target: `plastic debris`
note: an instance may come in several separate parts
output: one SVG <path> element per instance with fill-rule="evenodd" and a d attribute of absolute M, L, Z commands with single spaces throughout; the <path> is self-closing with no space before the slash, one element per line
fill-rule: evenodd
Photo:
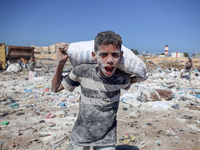
<path fill-rule="evenodd" d="M 123 138 L 119 139 L 119 141 L 125 144 L 130 144 L 135 142 L 135 137 L 132 135 L 126 134 Z"/>
<path fill-rule="evenodd" d="M 180 78 L 180 69 L 173 68 L 164 70 L 163 68 L 170 64 L 164 61 L 158 70 L 150 70 L 150 77 L 145 81 L 131 85 L 129 90 L 121 90 L 119 109 L 117 118 L 119 141 L 124 144 L 118 145 L 116 149 L 122 150 L 131 149 L 155 149 L 166 146 L 167 149 L 173 148 L 182 149 L 181 146 L 190 145 L 192 149 L 198 149 L 198 145 L 193 142 L 200 142 L 199 135 L 198 135 L 200 124 L 198 113 L 200 110 L 200 77 L 198 72 L 191 72 L 191 83 L 185 78 Z M 65 136 L 65 131 L 71 131 L 72 126 L 74 125 L 78 116 L 78 110 L 81 90 L 78 86 L 73 92 L 63 90 L 58 93 L 50 92 L 51 82 L 56 63 L 52 63 L 43 68 L 37 69 L 37 77 L 33 77 L 32 80 L 28 80 L 28 74 L 12 73 L 2 71 L 0 74 L 0 89 L 1 93 L 0 100 L 1 105 L 0 116 L 1 123 L 7 120 L 10 124 L 0 126 L 1 135 L 6 137 L 1 141 L 5 142 L 2 149 L 9 149 L 10 145 L 14 149 L 22 149 L 26 146 L 26 149 L 37 149 L 36 146 L 45 149 L 50 149 L 51 144 L 53 149 L 62 149 L 67 146 L 69 134 Z M 13 142 L 7 143 L 4 141 L 16 138 L 23 138 L 25 144 L 17 145 Z M 71 69 L 71 66 L 66 65 L 63 74 L 67 75 Z M 157 69 L 158 67 L 157 63 L 145 61 Z M 156 142 L 150 138 L 155 136 L 158 140 Z M 10 134 L 8 133 L 16 131 L 16 134 Z M 49 63 L 51 60 L 43 60 Z M 162 143 L 164 140 L 169 144 Z M 41 136 L 37 139 L 32 139 L 39 136 Z M 190 134 L 193 136 L 184 136 Z M 182 140 L 177 142 L 178 138 Z"/>
<path fill-rule="evenodd" d="M 146 125 L 148 125 L 152 128 L 156 129 L 156 127 L 155 127 L 150 123 L 146 123 Z"/>
<path fill-rule="evenodd" d="M 39 123 L 45 123 L 45 120 L 40 120 Z"/>
<path fill-rule="evenodd" d="M 14 104 L 10 104 L 9 107 L 14 108 L 18 108 L 19 106 L 19 104 L 17 103 L 12 103 Z"/>
<path fill-rule="evenodd" d="M 164 103 L 166 102 L 159 101 L 155 101 L 154 103 L 153 101 L 153 105 L 152 108 L 155 109 L 161 108 L 166 109 L 170 108 L 169 107 L 168 104 Z"/>
<path fill-rule="evenodd" d="M 65 102 L 62 102 L 61 105 L 62 109 L 63 108 L 66 106 Z"/>
<path fill-rule="evenodd" d="M 132 110 L 130 114 L 129 115 L 130 118 L 139 118 L 141 115 L 139 110 Z"/>
<path fill-rule="evenodd" d="M 123 111 L 127 111 L 129 109 L 125 107 L 124 106 Z"/>
<path fill-rule="evenodd" d="M 42 137 L 51 136 L 51 134 L 41 134 L 38 136 Z"/>
<path fill-rule="evenodd" d="M 177 109 L 179 109 L 179 106 L 177 105 L 172 105 L 172 108 Z"/>
<path fill-rule="evenodd" d="M 32 91 L 32 89 L 24 89 L 24 92 L 31 93 Z"/>
<path fill-rule="evenodd" d="M 8 121 L 6 121 L 1 124 L 3 125 L 7 125 L 11 122 Z"/>
<path fill-rule="evenodd" d="M 49 122 L 48 125 L 50 127 L 52 127 L 56 125 L 56 123 L 54 122 Z"/>
<path fill-rule="evenodd" d="M 18 116 L 25 115 L 25 113 L 21 112 L 16 114 Z"/>
<path fill-rule="evenodd" d="M 65 136 L 51 143 L 51 146 L 54 148 L 56 148 L 65 141 L 69 138 L 69 135 L 65 135 Z"/>

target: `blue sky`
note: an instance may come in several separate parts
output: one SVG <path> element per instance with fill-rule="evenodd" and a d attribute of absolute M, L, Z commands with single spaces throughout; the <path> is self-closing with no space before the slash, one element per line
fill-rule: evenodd
<path fill-rule="evenodd" d="M 150 53 L 163 53 L 165 45 L 169 45 L 169 53 L 174 52 L 189 52 L 190 56 L 193 53 L 200 52 L 200 0 L 119 0 L 40 0 L 1 0 L 0 18 L 0 43 L 5 42 L 6 45 L 27 46 L 31 46 L 31 44 L 38 46 L 48 46 L 60 41 L 69 43 L 81 41 L 93 40 L 98 32 L 111 30 L 121 35 L 123 41 L 123 45 L 131 49 L 136 49 L 141 53 L 146 51 Z"/>

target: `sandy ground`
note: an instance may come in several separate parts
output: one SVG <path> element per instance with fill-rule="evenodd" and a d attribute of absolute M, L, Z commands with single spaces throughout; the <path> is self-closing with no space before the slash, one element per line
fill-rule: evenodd
<path fill-rule="evenodd" d="M 155 58 L 149 57 L 142 58 L 144 57 L 140 58 L 143 60 L 147 59 L 145 60 L 151 61 L 156 64 L 157 64 L 163 61 L 168 62 L 177 62 L 182 65 L 186 65 L 185 64 L 188 60 L 188 58 L 181 58 L 167 57 L 153 57 Z M 200 58 L 194 58 L 192 60 L 194 68 L 195 67 L 200 67 Z"/>
<path fill-rule="evenodd" d="M 151 61 L 156 64 L 160 63 L 162 61 L 177 62 L 182 65 L 186 65 L 185 64 L 188 60 L 188 58 L 183 58 L 167 57 L 139 57 L 143 60 L 145 60 L 145 59 L 149 61 Z M 57 59 L 57 58 L 56 54 L 36 54 L 35 57 L 41 59 L 45 58 L 50 59 L 55 59 L 53 60 Z M 194 68 L 195 67 L 200 67 L 200 58 L 193 58 L 192 62 L 193 61 Z"/>
<path fill-rule="evenodd" d="M 54 69 L 56 62 L 55 60 L 48 60 L 38 58 L 37 63 L 39 67 L 37 69 L 38 77 L 45 77 L 39 82 L 28 80 L 28 72 L 8 73 L 4 71 L 0 73 L 0 124 L 4 123 L 8 121 L 9 125 L 1 125 L 0 130 L 0 150 L 47 150 L 52 149 L 61 150 L 65 150 L 69 141 L 68 139 L 76 119 L 78 111 L 78 101 L 80 93 L 80 89 L 78 88 L 72 93 L 65 91 L 55 94 L 50 91 L 51 80 L 54 73 Z M 118 130 L 117 149 L 122 150 L 194 150 L 200 149 L 200 99 L 194 98 L 194 94 L 200 94 L 200 87 L 194 82 L 190 83 L 186 80 L 176 78 L 177 85 L 171 89 L 173 93 L 178 95 L 182 93 L 187 94 L 193 92 L 193 98 L 191 98 L 177 96 L 168 101 L 161 101 L 168 106 L 167 108 L 161 107 L 153 108 L 155 102 L 139 102 L 134 98 L 133 105 L 121 102 L 120 103 L 117 120 Z M 138 89 L 141 84 L 150 85 L 167 82 L 166 80 L 152 75 L 143 83 L 133 85 L 129 91 L 122 90 L 121 95 L 128 93 L 137 93 Z M 160 58 L 149 59 L 147 60 L 159 65 Z M 66 65 L 65 72 L 66 74 L 70 69 L 70 65 Z M 172 108 L 172 106 L 177 104 L 178 108 Z M 131 117 L 130 113 L 134 113 L 135 114 Z M 66 106 L 61 106 L 64 102 Z M 152 64 L 148 66 L 153 68 Z M 199 59 L 198 61 L 197 65 L 199 65 Z"/>

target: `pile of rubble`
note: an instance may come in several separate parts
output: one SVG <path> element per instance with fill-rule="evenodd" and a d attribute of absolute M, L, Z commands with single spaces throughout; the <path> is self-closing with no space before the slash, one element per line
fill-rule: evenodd
<path fill-rule="evenodd" d="M 118 137 L 117 150 L 157 149 L 200 149 L 200 72 L 193 70 L 191 76 L 191 81 L 180 77 L 181 72 L 178 64 L 172 63 L 160 63 L 158 66 L 148 61 L 148 67 L 150 71 L 149 77 L 146 81 L 132 85 L 128 91 L 124 90 L 121 91 L 120 104 L 117 120 L 118 122 Z M 0 125 L 0 139 L 1 149 L 52 149 L 65 150 L 68 144 L 70 133 L 76 120 L 78 109 L 80 93 L 80 88 L 76 88 L 72 93 L 64 90 L 58 93 L 53 93 L 50 91 L 51 83 L 55 68 L 55 61 L 38 61 L 36 70 L 37 72 L 37 78 L 29 81 L 28 72 L 0 72 Z M 68 63 L 64 69 L 64 74 L 68 74 L 72 68 Z"/>

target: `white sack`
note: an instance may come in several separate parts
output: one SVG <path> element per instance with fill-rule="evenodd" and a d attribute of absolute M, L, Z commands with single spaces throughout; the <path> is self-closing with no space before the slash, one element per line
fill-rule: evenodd
<path fill-rule="evenodd" d="M 36 72 L 32 71 L 29 71 L 29 80 L 33 80 L 33 77 L 34 79 L 37 75 Z"/>
<path fill-rule="evenodd" d="M 127 73 L 139 77 L 138 80 L 139 81 L 145 80 L 147 77 L 147 72 L 145 63 L 138 57 L 129 49 L 122 45 L 122 51 L 124 52 L 123 57 L 118 67 L 118 68 Z M 92 41 L 87 41 L 71 43 L 67 52 L 68 53 L 70 62 L 74 68 L 77 65 L 84 64 L 84 63 L 88 64 L 91 63 L 95 63 L 92 59 L 92 53 L 94 50 L 94 40 L 90 40 Z"/>
<path fill-rule="evenodd" d="M 40 76 L 42 77 L 32 77 L 32 81 L 39 82 L 46 82 L 44 81 L 48 78 L 44 76 Z M 36 75 L 36 74 L 35 73 L 35 75 Z"/>
<path fill-rule="evenodd" d="M 8 72 L 18 72 L 22 70 L 21 66 L 17 63 L 12 63 L 14 64 L 10 64 L 6 70 Z"/>

